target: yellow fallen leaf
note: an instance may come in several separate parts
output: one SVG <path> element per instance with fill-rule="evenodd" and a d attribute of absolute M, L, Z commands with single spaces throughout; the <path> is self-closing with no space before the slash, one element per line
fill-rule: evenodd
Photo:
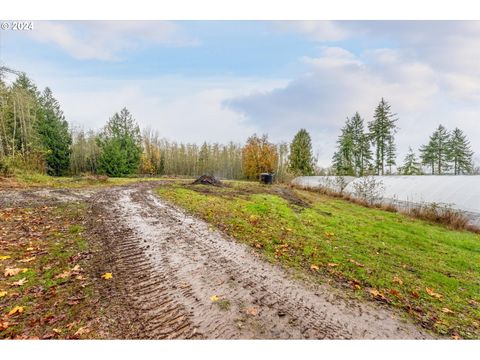
<path fill-rule="evenodd" d="M 101 276 L 103 279 L 112 279 L 113 277 L 112 273 L 106 273 Z"/>
<path fill-rule="evenodd" d="M 334 263 L 328 263 L 327 265 L 330 267 L 335 267 L 339 265 L 340 264 Z"/>
<path fill-rule="evenodd" d="M 0 255 L 0 260 L 6 260 L 11 258 L 11 256 L 7 255 Z"/>
<path fill-rule="evenodd" d="M 4 274 L 4 276 L 14 276 L 20 273 L 24 273 L 29 270 L 26 268 L 6 268 Z"/>
<path fill-rule="evenodd" d="M 29 251 L 33 251 L 35 249 L 32 247 L 30 247 L 25 250 Z"/>
<path fill-rule="evenodd" d="M 387 300 L 383 293 L 375 289 L 370 289 L 369 292 L 373 298 L 378 299 L 376 300 L 381 300 L 385 301 Z"/>
<path fill-rule="evenodd" d="M 333 237 L 335 234 L 332 232 L 325 232 L 325 236 L 329 237 Z"/>
<path fill-rule="evenodd" d="M 71 270 L 73 272 L 78 272 L 82 270 L 78 264 L 74 266 Z"/>
<path fill-rule="evenodd" d="M 210 297 L 210 300 L 213 302 L 215 302 L 219 300 L 220 298 L 216 295 L 214 295 Z"/>
<path fill-rule="evenodd" d="M 435 292 L 435 291 L 429 288 L 424 289 L 426 290 L 427 294 L 438 299 L 440 299 L 444 296 L 440 294 Z"/>
<path fill-rule="evenodd" d="M 33 257 L 29 257 L 31 258 L 27 258 L 20 260 L 19 261 L 19 262 L 26 263 L 33 261 L 37 258 Z"/>
<path fill-rule="evenodd" d="M 364 265 L 360 263 L 353 259 L 348 260 L 353 264 L 359 267 L 364 267 Z"/>
<path fill-rule="evenodd" d="M 12 283 L 12 285 L 19 286 L 20 286 L 24 285 L 27 281 L 27 279 L 25 278 L 23 278 L 17 281 Z"/>
<path fill-rule="evenodd" d="M 24 311 L 24 307 L 20 306 L 15 306 L 8 314 L 9 316 L 13 315 L 17 313 L 22 313 Z"/>
<path fill-rule="evenodd" d="M 394 276 L 393 281 L 395 283 L 400 284 L 398 285 L 403 285 L 403 280 L 397 276 Z"/>
<path fill-rule="evenodd" d="M 318 271 L 319 269 L 320 268 L 316 265 L 312 264 L 310 267 L 311 270 Z"/>
<path fill-rule="evenodd" d="M 7 291 L 0 291 L 0 298 L 6 296 L 7 295 Z"/>
<path fill-rule="evenodd" d="M 90 331 L 91 330 L 85 327 L 80 327 L 75 333 L 75 334 L 73 335 L 78 336 L 85 334 L 88 334 Z"/>
<path fill-rule="evenodd" d="M 62 330 L 61 329 L 53 328 L 52 331 L 57 334 L 61 334 L 62 332 Z"/>
<path fill-rule="evenodd" d="M 442 312 L 450 314 L 452 314 L 455 312 L 449 309 L 444 307 L 443 309 L 442 307 Z"/>

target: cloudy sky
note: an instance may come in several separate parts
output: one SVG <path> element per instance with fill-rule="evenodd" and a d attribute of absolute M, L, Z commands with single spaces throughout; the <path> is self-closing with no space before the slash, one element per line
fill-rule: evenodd
<path fill-rule="evenodd" d="M 329 165 L 339 131 L 345 120 L 357 111 L 369 122 L 380 99 L 384 97 L 398 116 L 399 131 L 397 137 L 400 164 L 409 146 L 417 149 L 440 123 L 451 129 L 458 126 L 467 133 L 480 162 L 480 22 L 400 21 L 302 21 L 298 22 L 214 21 L 167 22 L 163 21 L 58 22 L 36 21 L 31 32 L 0 31 L 0 63 L 25 72 L 41 87 L 49 86 L 61 103 L 67 118 L 75 127 L 99 129 L 113 113 L 125 106 L 130 109 L 141 126 L 155 127 L 165 138 L 200 143 L 205 140 L 223 142 L 231 141 L 242 142 L 253 133 L 268 133 L 272 141 L 289 141 L 299 128 L 306 128 L 311 134 L 320 165 Z"/>

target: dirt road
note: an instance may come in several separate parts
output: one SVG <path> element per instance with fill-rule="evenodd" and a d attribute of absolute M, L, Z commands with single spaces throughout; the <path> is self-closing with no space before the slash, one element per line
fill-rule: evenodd
<path fill-rule="evenodd" d="M 121 335 L 127 337 L 160 339 L 165 338 L 251 339 L 260 338 L 287 339 L 314 339 L 429 338 L 427 334 L 415 326 L 401 320 L 389 310 L 379 305 L 348 300 L 339 295 L 339 290 L 326 286 L 307 285 L 291 277 L 283 270 L 263 260 L 249 248 L 209 228 L 207 224 L 162 201 L 153 192 L 151 184 L 142 184 L 121 188 L 102 189 L 90 199 L 91 224 L 104 246 L 103 262 L 114 274 L 116 290 L 110 295 L 125 312 L 122 320 L 132 333 Z"/>

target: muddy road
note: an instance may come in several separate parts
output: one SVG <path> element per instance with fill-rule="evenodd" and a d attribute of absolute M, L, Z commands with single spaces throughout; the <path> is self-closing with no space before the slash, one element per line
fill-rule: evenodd
<path fill-rule="evenodd" d="M 238 243 L 181 210 L 164 202 L 154 194 L 154 183 L 144 183 L 125 187 L 107 188 L 86 192 L 61 193 L 64 201 L 74 198 L 88 203 L 88 218 L 89 235 L 100 241 L 103 250 L 97 260 L 99 268 L 111 271 L 114 275 L 108 291 L 104 293 L 106 300 L 114 304 L 108 316 L 111 327 L 119 330 L 110 332 L 110 336 L 124 338 L 175 339 L 420 339 L 431 337 L 420 328 L 404 320 L 384 306 L 344 298 L 339 290 L 326 285 L 311 285 L 295 279 L 286 271 L 265 261 L 250 248 Z M 29 199 L 25 192 L 22 198 Z"/>

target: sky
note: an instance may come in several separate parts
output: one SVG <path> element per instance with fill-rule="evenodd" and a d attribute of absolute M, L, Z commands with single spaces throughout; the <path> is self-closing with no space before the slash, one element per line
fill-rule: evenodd
<path fill-rule="evenodd" d="M 141 126 L 156 128 L 163 137 L 182 142 L 245 142 L 250 135 L 267 133 L 271 142 L 290 141 L 300 128 L 306 128 L 311 135 L 315 154 L 320 166 L 329 166 L 340 130 L 346 119 L 358 111 L 367 123 L 372 119 L 375 108 L 382 97 L 388 101 L 398 118 L 397 146 L 399 166 L 410 146 L 417 151 L 440 123 L 452 130 L 458 126 L 469 136 L 476 160 L 480 159 L 480 21 L 124 21 L 35 21 L 33 31 L 0 30 L 0 64 L 25 72 L 41 88 L 49 86 L 60 103 L 67 119 L 74 128 L 100 129 L 115 112 L 126 106 Z"/>

